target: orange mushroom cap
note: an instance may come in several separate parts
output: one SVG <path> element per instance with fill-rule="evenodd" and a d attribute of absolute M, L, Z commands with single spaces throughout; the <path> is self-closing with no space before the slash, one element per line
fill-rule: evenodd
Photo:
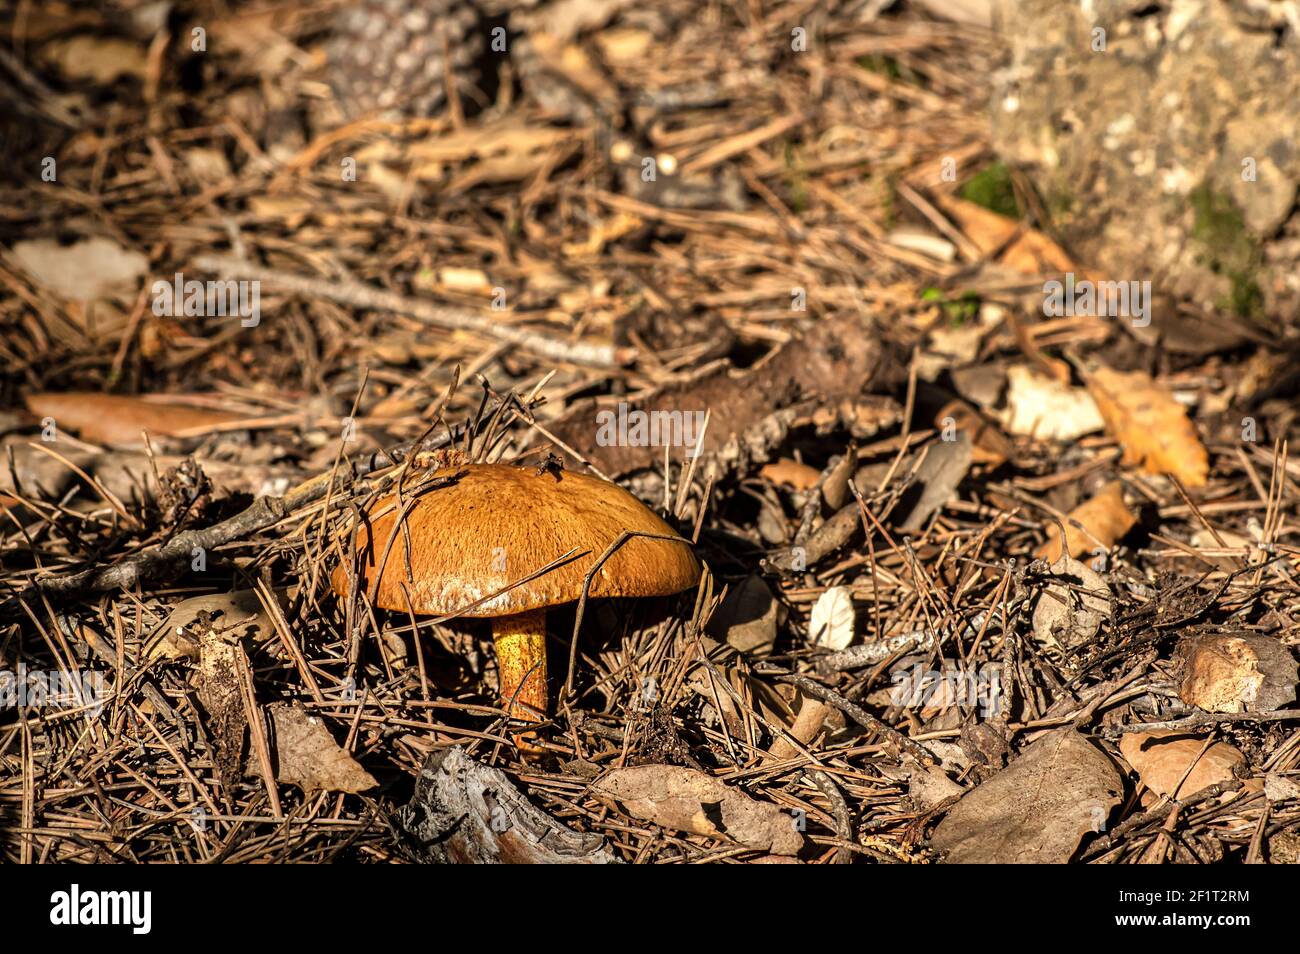
<path fill-rule="evenodd" d="M 414 612 L 485 618 L 521 613 L 579 600 L 587 572 L 624 531 L 632 531 L 675 538 L 668 540 L 633 537 L 623 543 L 593 576 L 588 593 L 590 597 L 633 597 L 670 595 L 697 584 L 701 570 L 688 542 L 630 493 L 611 482 L 582 474 L 524 469 L 502 464 L 471 464 L 430 472 L 429 477 L 455 477 L 452 483 L 423 491 L 417 486 L 404 490 L 405 528 L 392 533 L 400 509 L 394 493 L 372 505 L 357 531 L 356 544 L 363 581 L 376 606 L 394 610 L 409 609 L 401 586 L 406 586 Z M 532 575 L 573 549 L 577 558 L 497 595 L 503 588 Z M 349 592 L 353 573 L 341 565 L 332 574 L 333 589 L 342 596 Z M 492 597 L 469 609 L 464 609 L 484 597 Z M 411 575 L 407 578 L 407 540 Z"/>

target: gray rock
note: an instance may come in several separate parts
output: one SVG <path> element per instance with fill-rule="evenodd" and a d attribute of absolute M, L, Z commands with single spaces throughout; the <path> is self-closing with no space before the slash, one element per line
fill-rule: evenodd
<path fill-rule="evenodd" d="M 992 106 L 993 145 L 1004 157 L 1028 170 L 1056 227 L 1079 259 L 1115 280 L 1150 280 L 1156 293 L 1221 317 L 1231 316 L 1265 326 L 1295 311 L 1300 295 L 1300 217 L 1295 210 L 1300 161 L 1300 43 L 1295 2 L 1181 0 L 1156 6 L 1140 0 L 999 0 L 995 19 L 1008 47 L 1008 64 L 995 76 Z"/>

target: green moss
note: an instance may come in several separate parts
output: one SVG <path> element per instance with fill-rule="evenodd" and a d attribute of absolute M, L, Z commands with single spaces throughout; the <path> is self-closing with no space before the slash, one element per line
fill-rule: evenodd
<path fill-rule="evenodd" d="M 1229 195 L 1215 191 L 1206 181 L 1190 193 L 1188 198 L 1194 213 L 1192 237 L 1204 250 L 1198 259 L 1216 274 L 1225 276 L 1231 284 L 1230 292 L 1217 305 L 1241 317 L 1258 318 L 1262 316 L 1264 301 L 1257 277 L 1263 259 L 1258 240 L 1249 230 L 1238 208 Z"/>
<path fill-rule="evenodd" d="M 1068 188 L 1064 183 L 1056 183 L 1051 188 L 1045 200 L 1045 205 L 1053 223 L 1059 223 L 1070 220 L 1075 207 L 1075 198 Z"/>
<path fill-rule="evenodd" d="M 921 294 L 922 301 L 939 304 L 943 310 L 951 327 L 959 327 L 978 316 L 981 300 L 975 292 L 967 291 L 955 297 L 947 297 L 943 291 L 935 287 L 928 287 Z"/>
<path fill-rule="evenodd" d="M 904 79 L 904 68 L 895 57 L 882 54 L 870 54 L 858 58 L 856 62 L 859 67 L 870 72 L 881 74 L 893 80 Z"/>
<path fill-rule="evenodd" d="M 1016 198 L 1009 167 L 1001 161 L 995 161 L 976 174 L 961 187 L 960 192 L 961 197 L 987 209 L 1010 218 L 1019 219 L 1021 214 Z"/>

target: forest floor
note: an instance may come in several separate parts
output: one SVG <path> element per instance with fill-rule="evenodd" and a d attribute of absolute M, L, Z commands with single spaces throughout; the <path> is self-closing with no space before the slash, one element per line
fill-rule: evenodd
<path fill-rule="evenodd" d="M 1258 343 L 1193 354 L 1135 338 L 1125 318 L 1045 314 L 1044 278 L 1077 267 L 1024 181 L 989 149 L 986 78 L 998 60 L 996 36 L 904 6 L 876 17 L 868 4 L 701 4 L 667 0 L 645 19 L 614 14 L 554 41 L 556 88 L 579 89 L 604 120 L 578 121 L 501 64 L 491 98 L 424 119 L 344 118 L 325 72 L 330 4 L 188 3 L 158 24 L 142 4 L 29 6 L 5 24 L 5 79 L 27 110 L 9 121 L 0 196 L 0 675 L 0 857 L 16 862 L 571 860 L 645 862 L 1287 862 L 1300 857 L 1296 464 L 1286 454 L 1295 412 L 1287 356 Z M 598 473 L 635 492 L 692 542 L 705 570 L 699 587 L 676 596 L 563 606 L 548 615 L 551 719 L 522 747 L 497 695 L 496 661 L 486 623 L 383 610 L 331 588 L 361 508 L 451 451 L 479 460 Z M 623 410 L 709 416 L 693 440 L 601 436 L 596 413 Z M 244 281 L 236 315 L 185 308 L 186 282 Z"/>

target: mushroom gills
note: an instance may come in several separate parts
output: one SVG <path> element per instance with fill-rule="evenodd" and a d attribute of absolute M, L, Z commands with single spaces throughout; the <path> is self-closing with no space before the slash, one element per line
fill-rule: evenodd
<path fill-rule="evenodd" d="M 492 619 L 492 631 L 497 658 L 499 681 L 499 696 L 513 718 L 533 722 L 545 720 L 548 708 L 545 633 L 545 610 L 538 609 Z"/>

